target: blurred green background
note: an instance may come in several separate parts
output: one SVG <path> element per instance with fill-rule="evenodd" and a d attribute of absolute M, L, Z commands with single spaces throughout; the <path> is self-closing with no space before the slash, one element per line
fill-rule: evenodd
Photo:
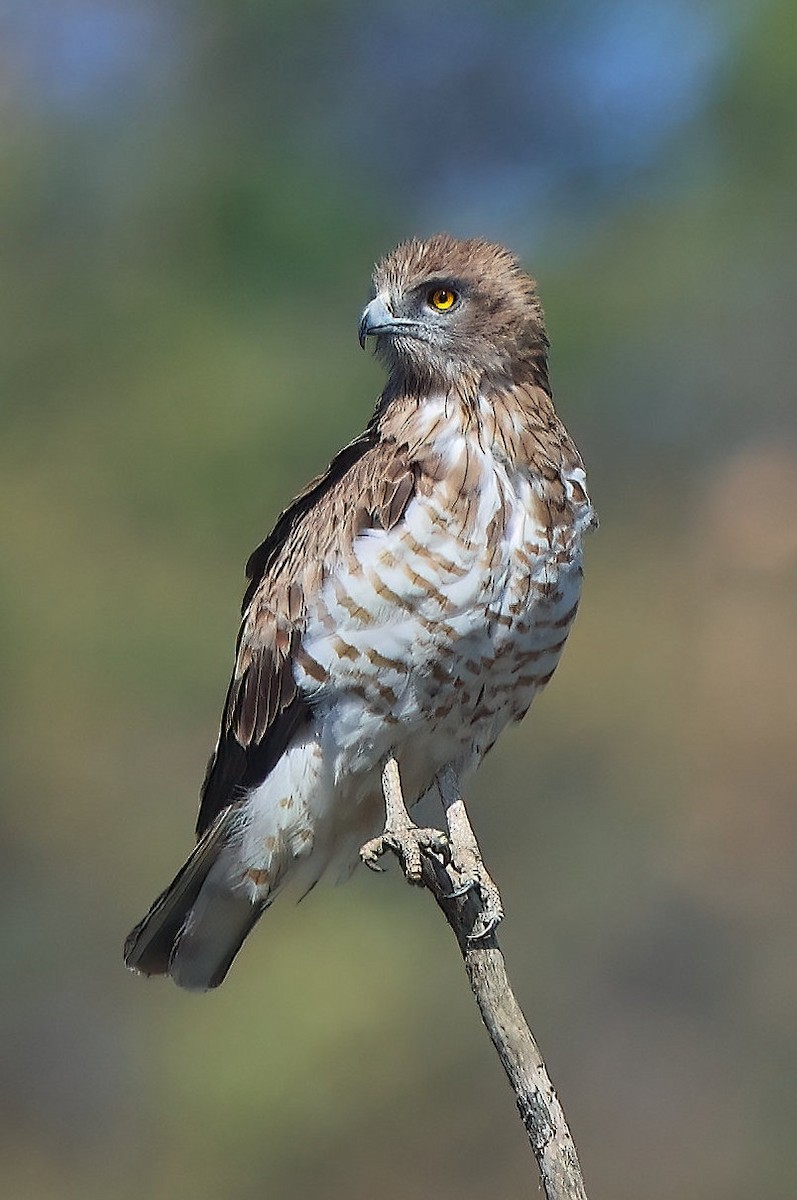
<path fill-rule="evenodd" d="M 565 1102 L 595 1200 L 793 1198 L 797 1168 L 797 769 L 797 435 L 795 362 L 797 21 L 791 0 L 509 3 L 274 0 L 7 0 L 0 15 L 0 219 L 2 226 L 0 441 L 2 698 L 2 1195 L 22 1200 L 302 1197 L 467 1200 L 537 1194 L 534 1168 L 507 1088 L 476 1015 L 452 939 L 429 897 L 367 874 L 269 912 L 218 994 L 198 998 L 123 971 L 121 940 L 188 851 L 198 790 L 228 680 L 246 557 L 289 497 L 362 427 L 382 383 L 379 367 L 357 349 L 356 329 L 373 261 L 404 236 L 441 230 L 506 240 L 536 272 L 548 316 L 557 404 L 586 456 L 602 528 L 588 546 L 586 599 L 560 671 L 530 720 L 504 737 L 472 786 L 472 815 L 509 910 L 501 936 L 515 984 Z"/>

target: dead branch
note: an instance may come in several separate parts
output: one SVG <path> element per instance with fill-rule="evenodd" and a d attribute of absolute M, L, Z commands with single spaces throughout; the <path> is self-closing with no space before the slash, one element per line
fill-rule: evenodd
<path fill-rule="evenodd" d="M 456 937 L 480 1013 L 515 1095 L 517 1107 L 538 1165 L 546 1200 L 587 1200 L 576 1150 L 561 1106 L 536 1043 L 510 985 L 503 957 L 494 930 L 481 936 L 472 936 L 486 924 L 482 894 L 477 886 L 462 892 L 460 876 L 426 838 L 420 842 L 421 883 L 431 892 Z M 397 765 L 391 756 L 384 765 L 383 780 L 388 811 L 403 803 Z M 385 845 L 403 861 L 399 848 L 389 842 Z"/>

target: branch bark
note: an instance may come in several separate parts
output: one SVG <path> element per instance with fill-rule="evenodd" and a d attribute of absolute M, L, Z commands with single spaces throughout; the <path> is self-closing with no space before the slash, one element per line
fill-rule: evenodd
<path fill-rule="evenodd" d="M 451 895 L 459 883 L 435 850 L 421 844 L 421 882 L 432 894 L 456 937 L 471 987 L 484 1023 L 515 1095 L 516 1104 L 539 1169 L 546 1200 L 587 1200 L 576 1149 L 560 1103 L 550 1079 L 544 1061 L 510 985 L 503 956 L 494 931 L 480 937 L 472 937 L 473 931 L 481 927 L 484 917 L 480 891 L 476 887 L 461 895 Z M 403 805 L 396 761 L 389 758 L 383 777 L 384 790 L 399 788 L 399 796 L 385 797 L 389 805 L 397 800 Z"/>

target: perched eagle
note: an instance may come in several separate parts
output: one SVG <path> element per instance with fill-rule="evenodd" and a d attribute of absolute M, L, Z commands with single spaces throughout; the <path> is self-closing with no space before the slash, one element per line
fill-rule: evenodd
<path fill-rule="evenodd" d="M 440 235 L 399 245 L 374 270 L 374 296 L 361 315 L 360 343 L 372 336 L 389 376 L 368 426 L 280 516 L 272 532 L 250 557 L 234 668 L 216 744 L 201 792 L 196 847 L 179 873 L 126 940 L 126 964 L 146 974 L 169 974 L 182 987 L 201 990 L 218 986 L 253 925 L 288 880 L 307 891 L 331 863 L 353 866 L 361 848 L 384 824 L 381 766 L 392 755 L 408 807 L 445 780 L 458 782 L 476 767 L 506 725 L 521 718 L 556 667 L 578 605 L 582 578 L 582 535 L 595 523 L 580 455 L 554 409 L 548 377 L 546 332 L 534 282 L 501 245 Z"/>

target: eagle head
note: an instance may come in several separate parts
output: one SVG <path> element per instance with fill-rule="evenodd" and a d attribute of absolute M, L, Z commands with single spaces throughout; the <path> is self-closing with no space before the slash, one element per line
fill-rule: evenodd
<path fill-rule="evenodd" d="M 362 347 L 370 335 L 375 338 L 376 350 L 397 382 L 428 388 L 477 390 L 485 379 L 504 384 L 542 375 L 547 380 L 546 358 L 548 345 L 543 316 L 534 280 L 521 269 L 516 258 L 505 247 L 479 239 L 460 240 L 443 233 L 424 240 L 413 239 L 398 246 L 377 265 L 374 274 L 374 297 L 364 309 L 358 330 Z"/>

